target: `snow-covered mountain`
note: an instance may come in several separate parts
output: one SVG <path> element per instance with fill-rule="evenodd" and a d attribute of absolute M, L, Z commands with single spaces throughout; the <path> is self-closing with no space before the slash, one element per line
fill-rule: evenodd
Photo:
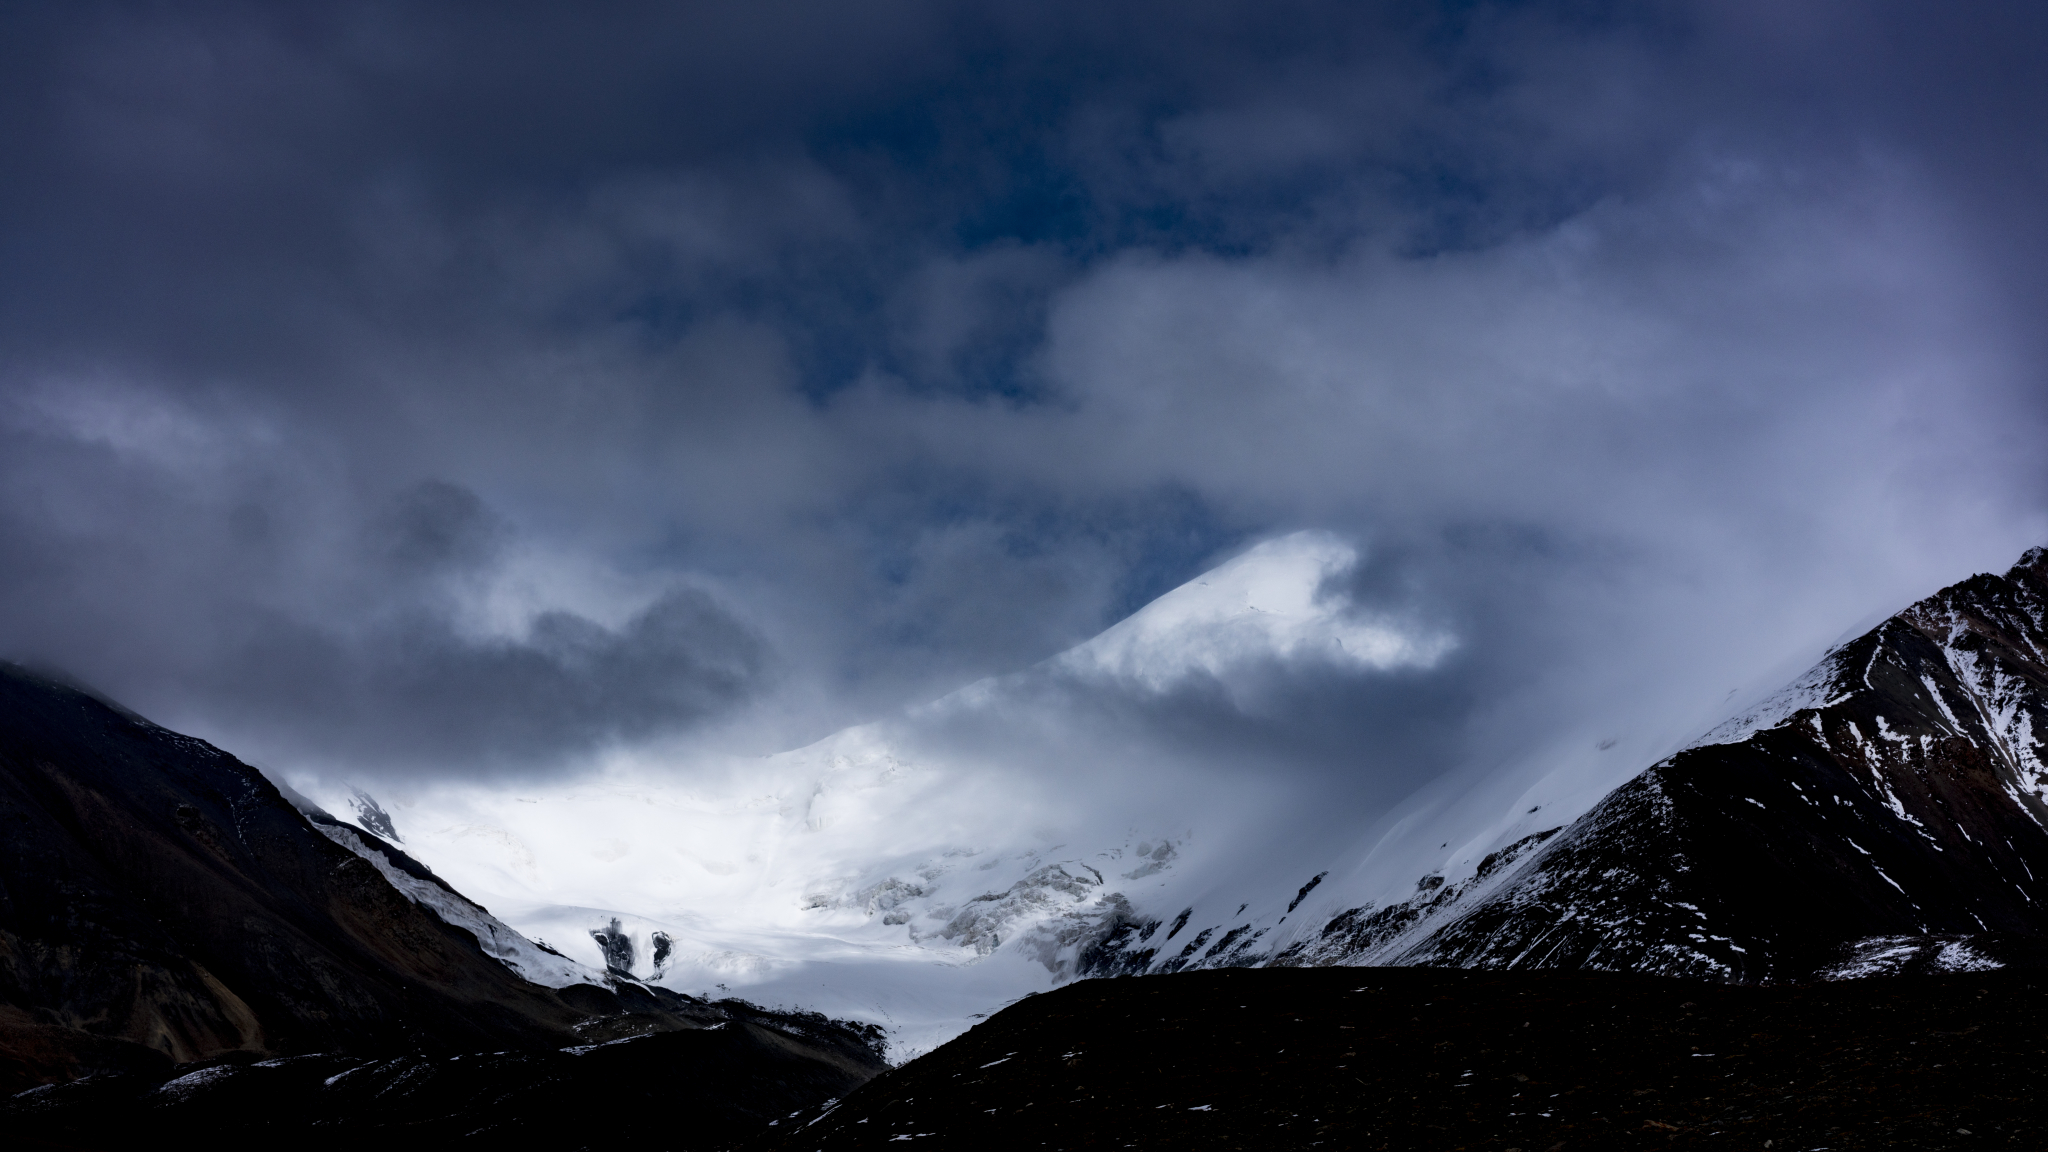
<path fill-rule="evenodd" d="M 873 1021 L 893 1030 L 899 1056 L 932 1046 L 1003 1003 L 1089 971 L 1104 934 L 1199 903 L 1228 911 L 1315 873 L 1331 845 L 1288 840 L 1268 781 L 1222 770 L 1131 736 L 1128 716 L 1188 691 L 1223 694 L 1232 708 L 1256 709 L 1265 682 L 1294 668 L 1364 676 L 1428 669 L 1454 648 L 1451 637 L 1356 605 L 1333 586 L 1359 559 L 1353 546 L 1324 533 L 1301 532 L 1264 543 L 1165 595 L 1090 641 L 1027 670 L 974 683 L 929 704 L 767 759 L 680 770 L 654 756 L 622 758 L 600 773 L 563 783 L 500 788 L 447 784 L 372 798 L 345 781 L 293 780 L 321 804 L 371 822 L 510 926 L 580 964 L 693 993 L 728 994 Z"/>
<path fill-rule="evenodd" d="M 1995 962 L 2044 930 L 2034 873 L 2048 876 L 2041 741 L 2048 734 L 2041 550 L 2002 577 L 1980 576 L 1943 591 L 1828 653 L 1814 669 L 1654 764 L 1610 747 L 1438 781 L 1362 826 L 1350 848 L 1292 834 L 1254 773 L 1230 774 L 1123 739 L 1123 715 L 1193 685 L 1250 709 L 1275 668 L 1304 663 L 1377 675 L 1427 669 L 1455 648 L 1452 637 L 1360 608 L 1335 590 L 1358 555 L 1340 539 L 1302 532 L 1266 543 L 1173 591 L 1089 642 L 1025 671 L 979 682 L 923 707 L 771 758 L 682 774 L 655 758 L 626 759 L 577 782 L 510 790 L 445 786 L 375 801 L 341 783 L 305 782 L 325 802 L 380 820 L 438 874 L 568 961 L 689 993 L 727 994 L 871 1021 L 892 1030 L 898 1058 L 929 1049 L 1003 1003 L 1075 978 L 1266 963 L 1612 967 L 1737 981 Z"/>
<path fill-rule="evenodd" d="M 1984 968 L 2041 953 L 2048 936 L 2048 568 L 2048 550 L 2036 548 L 2003 576 L 1979 575 L 1943 590 L 1839 647 L 1789 687 L 1620 786 L 1580 819 L 1507 846 L 1468 878 L 1422 877 L 1406 902 L 1343 908 L 1276 944 L 1273 962 L 1594 968 L 1743 982 L 1856 975 L 1923 967 Z"/>

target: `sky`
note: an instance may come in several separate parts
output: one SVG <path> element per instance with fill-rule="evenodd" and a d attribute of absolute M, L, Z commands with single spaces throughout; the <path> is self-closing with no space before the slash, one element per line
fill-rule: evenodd
<path fill-rule="evenodd" d="M 1084 694 L 1117 733 L 1096 747 L 1136 786 L 1161 761 L 1199 762 L 1327 822 L 1360 822 L 1412 790 L 1531 754 L 1635 733 L 1644 750 L 1708 727 L 1728 693 L 1786 677 L 1846 631 L 2048 538 L 2048 72 L 2048 12 L 2022 3 L 1144 3 L 151 3 L 0 6 L 0 657 L 63 669 L 145 714 L 271 768 L 378 783 L 552 781 L 628 752 L 684 777 L 717 756 L 776 753 L 1058 656 L 1245 549 L 1307 530 L 1347 554 L 1318 592 L 1332 612 L 1435 644 L 1429 661 L 1349 662 L 1275 651 L 1246 670 Z"/>

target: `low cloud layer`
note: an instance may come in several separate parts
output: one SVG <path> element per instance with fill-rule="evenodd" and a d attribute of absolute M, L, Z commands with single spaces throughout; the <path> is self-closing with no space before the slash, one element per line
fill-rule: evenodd
<path fill-rule="evenodd" d="M 1644 751 L 1855 622 L 2048 539 L 2043 381 L 2042 83 L 2022 52 L 2048 25 L 2021 5 L 1957 16 L 1919 5 L 1661 4 L 1602 14 L 1567 5 L 1045 5 L 1023 12 L 903 3 L 852 11 L 828 5 L 521 7 L 82 4 L 5 16 L 0 247 L 0 654 L 61 666 L 153 717 L 284 769 L 475 778 L 568 771 L 623 745 L 769 752 L 1055 655 L 1250 544 L 1314 528 L 1360 553 L 1337 589 L 1365 620 L 1398 620 L 1443 643 L 1434 661 L 1275 670 L 1265 697 L 1185 689 L 1130 702 L 1168 750 L 1209 746 L 1307 792 L 1384 796 L 1455 769 L 1642 731 Z"/>

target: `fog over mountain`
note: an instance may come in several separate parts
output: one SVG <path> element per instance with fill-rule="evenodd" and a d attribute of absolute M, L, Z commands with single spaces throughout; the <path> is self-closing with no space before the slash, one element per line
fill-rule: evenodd
<path fill-rule="evenodd" d="M 2045 15 L 2026 5 L 1666 3 L 940 5 L 66 4 L 0 11 L 0 658 L 62 670 L 170 728 L 204 737 L 334 806 L 359 786 L 388 808 L 399 836 L 455 836 L 455 809 L 631 778 L 670 796 L 778 795 L 789 756 L 845 729 L 906 723 L 951 773 L 930 802 L 974 830 L 1016 825 L 1016 844 L 1083 824 L 1152 847 L 1203 822 L 1266 837 L 1286 863 L 1347 849 L 1418 793 L 1486 775 L 1645 767 L 1894 610 L 2048 540 L 2047 301 Z M 1149 632 L 1140 608 L 1223 564 L 1283 552 L 1285 626 Z M 880 825 L 834 849 L 878 867 L 948 839 Z M 700 877 L 705 908 L 747 905 Z"/>

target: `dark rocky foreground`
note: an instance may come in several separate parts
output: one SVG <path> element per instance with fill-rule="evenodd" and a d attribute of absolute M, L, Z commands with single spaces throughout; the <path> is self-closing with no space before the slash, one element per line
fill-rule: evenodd
<path fill-rule="evenodd" d="M 1015 1004 L 945 1047 L 870 1082 L 814 1123 L 810 1113 L 745 1146 L 758 1152 L 866 1148 L 1309 1148 L 1577 1152 L 1592 1149 L 2048 1148 L 2048 1104 L 2039 1091 L 2040 1069 L 2048 1065 L 2048 973 L 2020 970 L 1875 978 L 1804 986 L 1748 987 L 1627 974 L 1325 968 L 1225 970 L 1080 983 Z"/>
<path fill-rule="evenodd" d="M 302 1150 L 532 1145 L 569 1152 L 581 1148 L 719 1149 L 766 1127 L 770 1120 L 847 1093 L 874 1074 L 873 1058 L 849 1035 L 834 1052 L 830 1036 L 802 1036 L 749 1020 L 743 1008 L 721 1026 L 641 1036 L 588 1047 L 476 1053 L 447 1057 L 316 1054 L 260 1060 L 250 1053 L 235 1053 L 174 1068 L 105 1073 L 31 1090 L 0 1103 L 0 1125 L 12 1147 L 106 1149 L 242 1140 Z"/>

